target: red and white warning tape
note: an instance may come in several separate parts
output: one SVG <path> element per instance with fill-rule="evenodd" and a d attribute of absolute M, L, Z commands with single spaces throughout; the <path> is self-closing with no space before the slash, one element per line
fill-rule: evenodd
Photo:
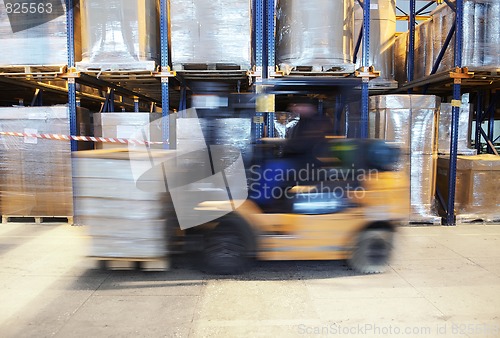
<path fill-rule="evenodd" d="M 65 141 L 75 140 L 76 141 L 103 142 L 101 143 L 131 144 L 145 145 L 158 144 L 163 144 L 163 142 L 152 142 L 134 139 L 111 138 L 84 136 L 61 135 L 57 134 L 36 134 L 30 133 L 8 132 L 4 132 L 0 131 L 0 135 L 35 138 Z"/>

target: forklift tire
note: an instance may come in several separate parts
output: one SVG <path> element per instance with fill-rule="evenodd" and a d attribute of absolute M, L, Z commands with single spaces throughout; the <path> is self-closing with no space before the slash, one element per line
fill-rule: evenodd
<path fill-rule="evenodd" d="M 248 243 L 248 239 L 245 238 L 242 232 L 228 224 L 221 224 L 208 234 L 203 252 L 203 265 L 202 270 L 211 274 L 225 275 L 240 274 L 244 272 L 249 268 L 250 262 L 250 250 Z"/>
<path fill-rule="evenodd" d="M 385 271 L 391 256 L 393 245 L 393 239 L 394 235 L 391 230 L 371 229 L 362 231 L 359 235 L 356 246 L 349 261 L 349 265 L 355 270 L 364 274 L 372 274 L 381 273 Z"/>

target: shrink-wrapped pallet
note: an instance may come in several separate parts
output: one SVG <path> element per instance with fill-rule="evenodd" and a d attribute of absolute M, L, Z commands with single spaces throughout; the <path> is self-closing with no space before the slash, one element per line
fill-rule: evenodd
<path fill-rule="evenodd" d="M 457 171 L 455 199 L 455 210 L 457 219 L 465 221 L 483 220 L 484 221 L 500 221 L 500 157 L 490 154 L 483 154 L 472 156 L 458 156 L 456 169 Z M 446 201 L 448 197 L 448 186 L 449 156 L 442 155 L 438 159 L 437 186 Z"/>
<path fill-rule="evenodd" d="M 398 86 L 394 81 L 394 47 L 396 28 L 396 5 L 395 0 L 372 0 L 370 4 L 370 48 L 369 52 L 370 58 L 369 66 L 374 66 L 376 71 L 380 71 L 380 76 L 370 82 L 370 86 L 380 86 L 387 87 Z M 354 5 L 355 11 L 355 17 L 354 42 L 356 42 L 361 32 L 363 24 L 363 9 L 356 1 Z M 356 68 L 362 67 L 362 47 L 360 47 L 357 56 Z"/>
<path fill-rule="evenodd" d="M 183 70 L 185 65 L 206 65 L 213 70 L 219 65 L 231 65 L 238 66 L 243 70 L 251 68 L 251 38 L 252 24 L 251 1 L 247 0 L 220 0 L 216 1 L 206 0 L 169 0 L 171 55 L 172 65 L 175 70 Z"/>
<path fill-rule="evenodd" d="M 145 70 L 154 71 L 156 62 L 159 58 L 158 37 L 159 32 L 158 19 L 158 7 L 156 0 L 131 1 L 127 0 L 80 0 L 81 12 L 82 52 L 82 61 L 77 64 L 77 68 L 83 70 L 100 70 L 109 71 L 132 70 Z"/>
<path fill-rule="evenodd" d="M 0 65 L 42 65 L 46 66 L 51 65 L 66 65 L 68 61 L 67 48 L 67 39 L 66 16 L 62 15 L 40 25 L 27 29 L 13 32 L 6 7 L 7 1 L 0 4 L 0 44 L 5 47 L 0 54 Z M 79 37 L 77 33 L 75 36 L 76 57 L 79 58 Z M 11 5 L 17 2 L 9 2 Z M 79 28 L 76 24 L 75 29 Z"/>
<path fill-rule="evenodd" d="M 72 191 L 71 152 L 70 142 L 30 137 L 19 137 L 4 135 L 0 137 L 0 193 L 1 213 L 5 216 L 29 216 L 52 217 L 56 216 L 69 217 L 73 215 Z M 0 132 L 15 132 L 31 134 L 57 134 L 69 135 L 68 107 L 64 106 L 55 106 L 51 107 L 10 107 L 0 108 Z"/>
<path fill-rule="evenodd" d="M 162 125 L 161 121 L 162 113 L 133 112 L 133 113 L 118 112 L 116 113 L 94 113 L 94 135 L 97 136 L 107 138 L 134 139 L 143 139 L 142 131 L 144 126 L 148 127 L 143 129 L 146 134 L 144 139 L 150 142 L 162 142 Z M 103 149 L 122 148 L 125 144 L 109 143 L 96 143 L 96 149 Z M 152 148 L 162 148 L 161 144 L 157 145 L 153 144 Z"/>
<path fill-rule="evenodd" d="M 369 137 L 395 142 L 402 149 L 402 154 L 399 160 L 398 167 L 407 173 L 410 178 L 410 190 L 411 212 L 409 218 L 410 222 L 437 223 L 438 218 L 434 209 L 435 175 L 438 136 L 437 129 L 437 123 L 439 116 L 440 101 L 436 96 L 428 95 L 382 95 L 370 97 L 369 126 Z"/>
<path fill-rule="evenodd" d="M 476 155 L 476 149 L 470 149 L 470 133 L 471 127 L 470 123 L 471 113 L 471 106 L 468 102 L 464 102 L 460 108 L 458 118 L 459 118 L 458 127 L 458 139 L 457 148 L 458 154 L 465 155 Z M 439 133 L 438 150 L 439 154 L 449 154 L 450 152 L 451 131 L 452 119 L 452 105 L 448 103 L 441 103 L 439 126 Z"/>
<path fill-rule="evenodd" d="M 312 67 L 312 71 L 329 71 L 350 72 L 354 71 L 353 56 L 354 12 L 354 0 L 315 0 L 313 6 L 309 1 L 297 0 L 279 0 L 277 4 L 277 33 L 276 40 L 277 62 L 284 71 L 305 67 Z"/>
<path fill-rule="evenodd" d="M 167 252 L 167 226 L 166 222 L 167 198 L 165 180 L 159 167 L 152 167 L 152 158 L 159 162 L 168 157 L 168 152 L 153 150 L 149 152 L 132 151 L 126 149 L 93 150 L 74 153 L 75 216 L 78 223 L 87 227 L 90 238 L 89 256 L 108 258 L 163 258 Z M 164 187 L 163 192 L 157 187 Z"/>

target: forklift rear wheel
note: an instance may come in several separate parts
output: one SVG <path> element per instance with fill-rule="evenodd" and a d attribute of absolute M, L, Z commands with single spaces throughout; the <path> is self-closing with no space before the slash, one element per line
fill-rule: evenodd
<path fill-rule="evenodd" d="M 353 269 L 361 273 L 369 274 L 382 273 L 387 269 L 387 265 L 391 256 L 393 244 L 393 232 L 389 230 L 371 229 L 361 232 L 349 263 Z"/>
<path fill-rule="evenodd" d="M 208 236 L 203 254 L 203 269 L 209 273 L 225 275 L 236 274 L 240 274 L 247 270 L 250 261 L 249 254 L 249 249 L 243 236 L 238 230 L 226 225 L 220 225 L 211 232 Z"/>

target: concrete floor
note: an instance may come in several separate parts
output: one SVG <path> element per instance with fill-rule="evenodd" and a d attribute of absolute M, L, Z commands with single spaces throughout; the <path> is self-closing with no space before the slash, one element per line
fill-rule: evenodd
<path fill-rule="evenodd" d="M 87 240 L 84 227 L 55 224 L 0 224 L 0 337 L 239 337 L 389 337 L 394 336 L 421 337 L 500 337 L 500 225 L 463 225 L 455 227 L 420 227 L 402 228 L 399 233 L 395 257 L 388 272 L 381 275 L 359 275 L 348 269 L 343 262 L 258 262 L 251 272 L 237 278 L 215 278 L 199 273 L 182 260 L 174 262 L 174 269 L 168 272 L 102 271 L 91 268 L 94 263 L 84 257 Z"/>

